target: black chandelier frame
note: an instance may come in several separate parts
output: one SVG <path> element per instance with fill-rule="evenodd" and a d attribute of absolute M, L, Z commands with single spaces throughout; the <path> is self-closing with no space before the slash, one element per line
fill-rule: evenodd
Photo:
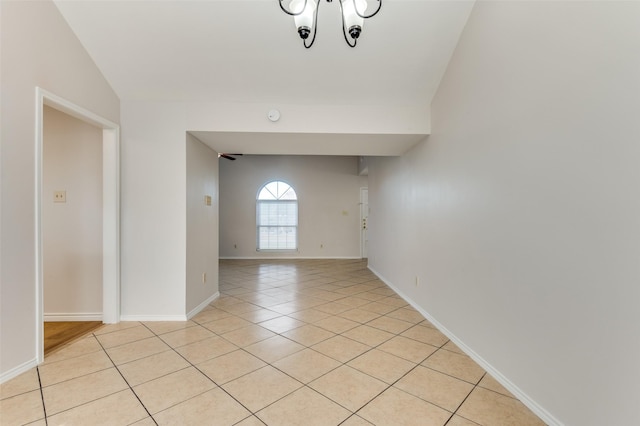
<path fill-rule="evenodd" d="M 356 47 L 359 36 L 359 31 L 352 33 L 346 27 L 345 18 L 343 8 L 343 0 L 336 0 L 340 3 L 343 34 L 346 43 L 352 48 Z M 318 0 L 313 20 L 313 34 L 309 43 L 307 43 L 309 36 L 305 37 L 301 32 L 300 35 L 303 40 L 304 47 L 308 49 L 314 44 L 316 38 L 318 23 L 317 16 L 318 18 L 318 11 L 320 7 L 321 0 Z M 353 5 L 355 12 L 360 18 L 367 19 L 377 15 L 381 8 L 382 4 L 382 0 L 375 0 L 378 4 L 377 8 L 370 14 L 361 14 L 356 7 L 355 0 L 344 0 L 353 2 Z M 287 9 L 283 4 L 284 0 L 279 0 L 279 4 L 282 11 L 288 15 L 293 16 L 299 16 L 305 11 L 308 1 L 314 1 L 312 0 L 304 0 L 304 5 L 298 13 L 293 12 Z M 350 41 L 347 35 L 349 31 L 352 41 Z M 325 0 L 330 4 L 333 0 Z"/>

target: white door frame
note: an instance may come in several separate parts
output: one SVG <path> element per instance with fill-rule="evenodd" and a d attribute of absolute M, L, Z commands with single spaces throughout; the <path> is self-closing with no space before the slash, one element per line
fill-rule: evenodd
<path fill-rule="evenodd" d="M 365 242 L 365 236 L 368 232 L 368 219 L 366 224 L 367 225 L 367 229 L 364 229 L 365 224 L 364 222 L 365 216 L 365 212 L 367 219 L 368 217 L 368 210 L 366 213 L 363 209 L 368 208 L 368 187 L 361 187 L 360 190 L 360 246 L 361 258 L 368 258 L 368 247 Z M 367 196 L 367 207 L 365 207 L 364 198 L 364 194 L 366 190 Z M 367 236 L 366 241 L 369 241 Z"/>
<path fill-rule="evenodd" d="M 120 223 L 119 140 L 120 126 L 46 90 L 36 86 L 36 136 L 35 145 L 36 162 L 35 191 L 36 279 L 36 348 L 37 362 L 42 363 L 44 359 L 44 337 L 43 332 L 44 312 L 43 295 L 44 291 L 42 227 L 43 179 L 43 134 L 44 104 L 99 128 L 103 129 L 103 174 L 102 178 L 103 192 L 103 223 L 102 227 L 103 249 L 103 323 L 117 323 L 120 319 Z"/>

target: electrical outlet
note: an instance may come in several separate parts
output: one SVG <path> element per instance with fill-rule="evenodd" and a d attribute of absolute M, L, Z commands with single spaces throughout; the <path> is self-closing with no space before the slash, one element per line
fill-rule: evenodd
<path fill-rule="evenodd" d="M 66 191 L 54 191 L 54 202 L 57 203 L 66 203 Z"/>
<path fill-rule="evenodd" d="M 202 280 L 203 284 L 206 283 L 206 272 L 202 274 Z"/>

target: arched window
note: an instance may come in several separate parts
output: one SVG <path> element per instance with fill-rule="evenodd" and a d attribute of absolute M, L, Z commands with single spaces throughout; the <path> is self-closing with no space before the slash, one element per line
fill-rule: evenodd
<path fill-rule="evenodd" d="M 295 191 L 289 184 L 281 181 L 273 181 L 266 184 L 260 189 L 257 199 L 257 250 L 297 250 L 298 201 Z"/>

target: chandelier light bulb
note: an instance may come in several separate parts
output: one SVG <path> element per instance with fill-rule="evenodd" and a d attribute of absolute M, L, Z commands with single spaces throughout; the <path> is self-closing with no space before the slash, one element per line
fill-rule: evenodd
<path fill-rule="evenodd" d="M 314 20 L 316 7 L 316 0 L 306 0 L 306 8 L 305 5 L 305 0 L 293 0 L 291 3 L 291 8 L 294 13 L 294 23 L 299 34 L 302 39 L 305 40 L 309 37 L 314 26 Z"/>
<path fill-rule="evenodd" d="M 302 13 L 303 9 L 305 6 L 305 0 L 292 0 L 290 4 L 291 13 L 297 15 L 301 13 Z"/>
<path fill-rule="evenodd" d="M 341 0 L 342 2 L 343 17 L 345 29 L 353 40 L 357 39 L 362 31 L 362 29 L 364 22 L 364 18 L 361 16 L 364 12 L 367 6 L 366 0 Z M 360 13 L 359 15 L 356 11 L 356 7 Z"/>
<path fill-rule="evenodd" d="M 365 19 L 375 16 L 381 10 L 382 0 L 338 0 L 341 9 L 342 29 L 345 41 L 351 47 L 355 47 L 362 32 L 363 25 Z M 293 16 L 296 29 L 303 42 L 304 48 L 310 48 L 314 43 L 317 31 L 318 8 L 321 0 L 279 0 L 279 4 L 282 11 L 291 16 Z M 368 10 L 372 4 L 372 11 Z M 329 4 L 333 0 L 327 0 Z"/>

